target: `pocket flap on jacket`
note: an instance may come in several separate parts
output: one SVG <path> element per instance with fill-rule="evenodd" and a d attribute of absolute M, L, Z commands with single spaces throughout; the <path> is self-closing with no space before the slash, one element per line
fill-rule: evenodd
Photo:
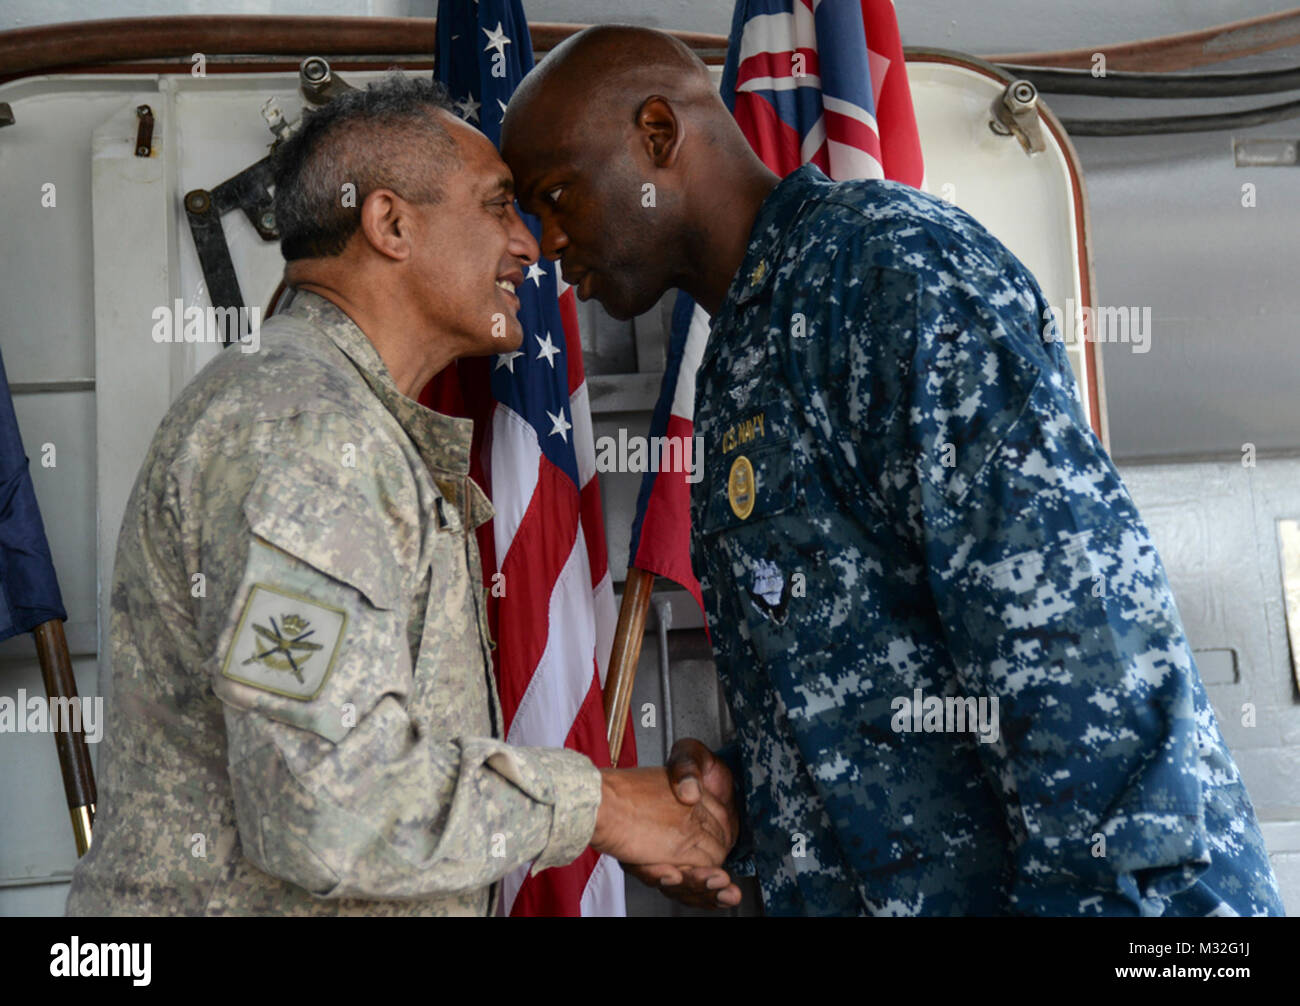
<path fill-rule="evenodd" d="M 270 465 L 261 472 L 243 505 L 252 532 L 331 577 L 358 590 L 377 608 L 393 610 L 399 606 L 403 595 L 404 573 L 384 532 L 384 518 L 359 490 L 339 484 L 341 476 L 307 455 L 279 467 Z"/>

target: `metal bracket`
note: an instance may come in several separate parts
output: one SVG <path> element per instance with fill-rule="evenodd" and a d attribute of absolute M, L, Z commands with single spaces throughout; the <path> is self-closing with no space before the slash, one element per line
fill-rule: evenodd
<path fill-rule="evenodd" d="M 273 208 L 271 160 L 269 155 L 211 190 L 197 189 L 187 193 L 184 200 L 185 210 L 213 307 L 241 308 L 245 306 L 220 218 L 231 209 L 242 210 L 264 241 L 279 240 Z M 312 105 L 323 105 L 341 93 L 356 89 L 333 73 L 327 60 L 317 55 L 304 59 L 300 65 L 300 88 L 305 100 Z M 298 126 L 287 122 L 273 97 L 263 104 L 262 115 L 276 139 L 272 150 Z M 140 106 L 141 136 L 145 136 L 146 120 L 151 137 L 153 118 L 147 106 Z M 232 342 L 227 330 L 222 340 L 227 346 Z M 137 155 L 142 145 L 148 143 L 148 138 L 137 141 Z"/>
<path fill-rule="evenodd" d="M 136 113 L 139 121 L 135 149 L 135 156 L 149 158 L 152 153 L 152 142 L 154 127 L 154 117 L 151 107 L 146 104 L 137 106 Z"/>
<path fill-rule="evenodd" d="M 220 218 L 228 211 L 238 209 L 243 211 L 264 241 L 278 240 L 273 207 L 270 159 L 269 155 L 211 190 L 197 189 L 186 194 L 184 201 L 185 210 L 208 290 L 214 307 L 240 308 L 245 306 Z M 223 333 L 223 342 L 228 346 L 232 340 L 229 331 Z"/>
<path fill-rule="evenodd" d="M 1027 154 L 1033 155 L 1046 149 L 1038 114 L 1038 90 L 1029 80 L 1019 79 L 1008 84 L 1000 98 L 994 101 L 991 111 L 992 117 L 989 123 L 991 130 L 1000 135 L 1014 135 Z"/>

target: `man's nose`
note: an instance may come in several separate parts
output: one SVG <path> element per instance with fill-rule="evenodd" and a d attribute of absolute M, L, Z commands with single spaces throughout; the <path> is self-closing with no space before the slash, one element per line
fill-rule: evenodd
<path fill-rule="evenodd" d="M 519 208 L 511 203 L 510 212 L 510 228 L 506 250 L 513 255 L 529 263 L 537 263 L 537 241 L 519 213 Z"/>
<path fill-rule="evenodd" d="M 542 226 L 541 251 L 549 259 L 554 260 L 558 259 L 562 251 L 568 246 L 569 242 L 566 234 L 556 221 L 553 215 L 547 214 L 540 218 Z"/>
<path fill-rule="evenodd" d="M 531 231 L 516 209 L 512 207 L 512 224 L 508 249 L 511 254 L 524 259 L 529 263 L 537 261 L 539 254 L 538 244 Z"/>

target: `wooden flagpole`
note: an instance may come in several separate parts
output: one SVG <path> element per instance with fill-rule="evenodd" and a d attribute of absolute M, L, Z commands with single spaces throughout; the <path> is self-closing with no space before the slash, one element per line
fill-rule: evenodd
<path fill-rule="evenodd" d="M 69 724 L 58 724 L 55 710 L 67 707 L 59 699 L 79 700 L 69 652 L 61 619 L 52 619 L 37 626 L 33 631 L 46 692 L 51 702 L 51 718 L 55 725 L 54 735 L 78 856 L 83 856 L 90 846 L 97 794 L 88 748 L 79 721 L 76 729 L 61 729 Z"/>
<path fill-rule="evenodd" d="M 655 575 L 639 568 L 629 566 L 603 696 L 612 766 L 616 767 L 623 742 L 637 666 L 644 636 L 644 629 L 655 579 Z"/>

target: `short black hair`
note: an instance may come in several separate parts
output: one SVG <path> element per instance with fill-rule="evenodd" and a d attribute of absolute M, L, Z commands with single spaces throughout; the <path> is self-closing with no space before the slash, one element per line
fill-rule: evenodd
<path fill-rule="evenodd" d="M 305 111 L 300 127 L 277 148 L 272 161 L 275 215 L 285 261 L 339 255 L 359 227 L 362 202 L 375 189 L 388 188 L 413 203 L 438 203 L 443 195 L 439 179 L 459 165 L 455 142 L 439 120 L 438 111 L 455 113 L 448 92 L 439 81 L 407 77 L 399 71 L 392 71 L 382 80 L 339 95 L 317 110 Z"/>

